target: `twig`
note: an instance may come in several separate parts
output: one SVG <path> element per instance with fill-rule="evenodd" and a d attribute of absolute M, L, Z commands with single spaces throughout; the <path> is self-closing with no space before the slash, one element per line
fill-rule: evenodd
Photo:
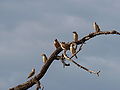
<path fill-rule="evenodd" d="M 84 43 L 82 43 L 79 48 L 80 49 L 69 58 L 71 59 L 81 50 Z"/>
<path fill-rule="evenodd" d="M 63 65 L 63 68 L 65 68 L 65 66 L 70 66 L 69 62 L 68 64 L 64 62 L 66 61 L 62 60 L 61 61 Z"/>
<path fill-rule="evenodd" d="M 46 74 L 46 73 L 49 67 L 54 60 L 57 55 L 63 50 L 61 47 L 58 47 L 50 56 L 48 59 L 48 60 L 42 67 L 39 73 L 36 75 L 38 81 L 39 80 Z M 105 34 L 103 35 L 108 35 L 113 34 L 120 35 L 120 33 L 114 30 L 110 31 L 104 31 L 106 32 L 102 31 L 95 33 L 97 32 L 94 32 L 89 34 L 84 37 L 76 42 L 74 42 L 78 45 L 84 43 L 89 40 L 96 36 L 102 35 Z M 8 90 L 25 90 L 31 87 L 35 84 L 36 84 L 34 81 L 34 79 L 35 77 L 31 78 L 30 80 L 18 85 L 11 88 Z M 99 71 L 98 74 L 96 75 L 99 75 Z M 73 43 L 72 41 L 71 43 Z"/>
<path fill-rule="evenodd" d="M 120 33 L 115 30 L 111 30 L 113 31 L 103 31 L 97 32 L 93 32 L 87 35 L 81 39 L 77 42 L 76 41 L 77 45 L 84 43 L 90 39 L 96 36 L 101 35 L 108 35 L 113 34 L 120 35 Z"/>
<path fill-rule="evenodd" d="M 90 70 L 83 66 L 79 64 L 73 60 L 69 58 L 66 54 L 66 50 L 64 53 L 64 57 L 68 60 L 72 62 L 78 66 L 79 67 L 91 73 L 96 74 L 97 74 L 98 77 L 100 72 L 100 71 L 97 72 Z"/>
<path fill-rule="evenodd" d="M 39 82 L 35 76 L 36 80 L 35 78 L 35 82 L 37 85 L 36 86 L 36 90 L 37 90 L 41 89 L 41 85 L 40 80 Z"/>
<path fill-rule="evenodd" d="M 64 55 L 63 54 L 60 56 L 56 56 L 56 58 L 54 59 L 59 60 L 62 62 L 63 66 L 64 69 L 65 67 L 66 66 L 70 66 L 69 62 L 68 65 L 65 61 Z"/>

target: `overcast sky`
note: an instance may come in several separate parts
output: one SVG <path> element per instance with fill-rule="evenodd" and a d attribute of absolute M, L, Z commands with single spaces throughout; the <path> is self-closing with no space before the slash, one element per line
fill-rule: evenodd
<path fill-rule="evenodd" d="M 55 49 L 53 45 L 53 41 L 57 38 L 59 41 L 63 41 L 68 42 L 72 40 L 72 32 L 75 31 L 79 34 L 79 38 L 81 38 L 85 35 L 89 34 L 89 33 L 94 31 L 91 24 L 95 21 L 100 25 L 101 29 L 105 31 L 114 29 L 120 32 L 120 1 L 118 0 L 59 0 L 0 0 L 0 90 L 8 90 L 8 88 L 15 86 L 24 82 L 27 80 L 26 78 L 31 69 L 35 68 L 37 74 L 40 70 L 42 65 L 43 65 L 42 60 L 41 53 L 46 53 L 48 57 Z M 71 63 L 70 67 L 63 68 L 60 61 L 55 61 L 50 67 L 45 76 L 41 79 L 41 83 L 45 86 L 45 90 L 120 90 L 120 46 L 120 36 L 116 35 L 111 35 L 107 36 L 103 35 L 104 36 L 98 36 L 91 40 L 86 43 L 82 50 L 78 55 L 79 60 L 78 58 L 77 62 L 93 70 L 101 70 L 101 75 L 98 77 L 83 70 Z M 35 86 L 33 86 L 30 90 L 35 90 Z"/>

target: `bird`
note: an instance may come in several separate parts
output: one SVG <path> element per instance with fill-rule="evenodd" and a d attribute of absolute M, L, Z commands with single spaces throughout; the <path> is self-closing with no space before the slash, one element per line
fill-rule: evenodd
<path fill-rule="evenodd" d="M 97 25 L 95 21 L 93 24 L 94 31 L 95 30 L 97 31 L 95 32 L 100 32 L 100 28 L 98 24 Z"/>
<path fill-rule="evenodd" d="M 60 47 L 60 44 L 58 40 L 56 38 L 54 41 L 54 45 L 56 48 Z"/>
<path fill-rule="evenodd" d="M 64 42 L 60 42 L 60 45 L 63 50 L 69 50 L 69 44 Z"/>
<path fill-rule="evenodd" d="M 29 74 L 27 78 L 28 78 L 32 77 L 35 73 L 35 69 L 33 68 L 31 72 Z"/>
<path fill-rule="evenodd" d="M 77 44 L 76 43 L 72 43 L 75 49 L 76 51 L 77 49 Z"/>
<path fill-rule="evenodd" d="M 72 54 L 73 56 L 76 52 L 76 48 L 75 50 L 74 45 L 72 42 L 70 45 L 70 51 Z M 75 54 L 75 56 L 77 60 L 77 56 Z"/>
<path fill-rule="evenodd" d="M 41 54 L 44 65 L 45 64 L 47 60 L 48 60 L 46 55 L 45 54 Z"/>
<path fill-rule="evenodd" d="M 74 31 L 73 34 L 73 39 L 75 42 L 78 41 L 78 36 L 77 32 Z"/>

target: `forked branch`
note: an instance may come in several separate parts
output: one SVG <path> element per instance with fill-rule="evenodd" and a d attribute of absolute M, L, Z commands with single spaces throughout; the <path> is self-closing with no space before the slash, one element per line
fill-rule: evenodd
<path fill-rule="evenodd" d="M 48 59 L 46 63 L 43 65 L 39 73 L 34 76 L 34 77 L 27 81 L 14 87 L 9 89 L 10 90 L 25 90 L 31 87 L 37 83 L 39 87 L 39 82 L 36 82 L 37 79 L 37 81 L 42 80 L 40 79 L 44 76 L 52 62 L 56 59 L 56 55 L 57 57 L 58 55 L 63 49 L 60 47 L 58 47 L 51 55 Z M 97 32 L 94 32 L 87 35 L 81 39 L 77 41 L 73 41 L 69 43 L 69 47 L 71 43 L 77 43 L 75 44 L 80 45 L 80 43 L 82 48 L 83 44 L 84 43 L 89 40 L 96 36 L 103 35 L 108 35 L 113 34 L 120 35 L 120 33 L 114 30 L 110 31 L 104 31 L 106 32 L 102 31 L 98 31 L 100 30 L 98 28 Z M 81 68 L 82 68 L 87 71 L 91 73 L 93 73 L 99 75 L 99 72 L 101 71 L 95 72 L 90 70 L 78 64 L 74 61 L 73 62 L 72 57 L 75 55 L 71 56 L 69 59 L 67 56 L 68 59 Z M 75 53 L 76 55 L 81 49 L 80 47 L 80 50 L 79 50 Z M 65 54 L 64 56 L 66 56 Z"/>
<path fill-rule="evenodd" d="M 100 72 L 100 71 L 97 72 L 90 70 L 87 68 L 79 64 L 67 56 L 66 51 L 64 51 L 64 57 L 68 60 L 72 62 L 79 67 L 83 69 L 92 74 L 93 72 L 93 74 L 97 74 L 98 77 Z M 76 52 L 78 52 L 82 49 L 80 49 Z M 75 54 L 72 56 L 73 57 Z"/>

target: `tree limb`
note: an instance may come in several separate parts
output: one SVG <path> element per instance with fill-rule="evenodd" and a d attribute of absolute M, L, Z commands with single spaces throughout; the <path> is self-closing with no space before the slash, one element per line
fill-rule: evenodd
<path fill-rule="evenodd" d="M 43 76 L 44 76 L 52 62 L 53 62 L 55 58 L 62 50 L 62 48 L 60 47 L 56 49 L 51 55 L 48 59 L 48 62 L 47 60 L 46 64 L 43 65 L 39 73 L 35 76 L 29 80 L 12 88 L 8 89 L 11 90 L 26 90 L 36 84 L 35 80 L 36 82 L 36 78 L 38 82 Z M 104 35 L 102 34 L 106 35 L 113 34 L 120 35 L 120 33 L 114 30 L 112 31 L 107 31 L 103 32 L 103 31 L 98 32 L 94 32 L 87 35 L 81 39 L 73 43 L 75 43 L 78 45 L 84 43 L 90 39 L 94 37 L 100 35 Z M 79 66 L 82 68 L 85 68 L 81 66 Z M 74 42 L 70 42 L 72 43 Z M 69 44 L 70 46 L 70 43 Z"/>
<path fill-rule="evenodd" d="M 92 74 L 93 72 L 93 74 L 97 74 L 98 77 L 100 72 L 100 71 L 97 72 L 90 70 L 87 68 L 79 64 L 67 56 L 66 51 L 64 51 L 64 57 L 68 60 L 72 62 L 79 67 L 83 69 Z M 79 50 L 80 50 L 80 49 L 79 48 Z"/>

